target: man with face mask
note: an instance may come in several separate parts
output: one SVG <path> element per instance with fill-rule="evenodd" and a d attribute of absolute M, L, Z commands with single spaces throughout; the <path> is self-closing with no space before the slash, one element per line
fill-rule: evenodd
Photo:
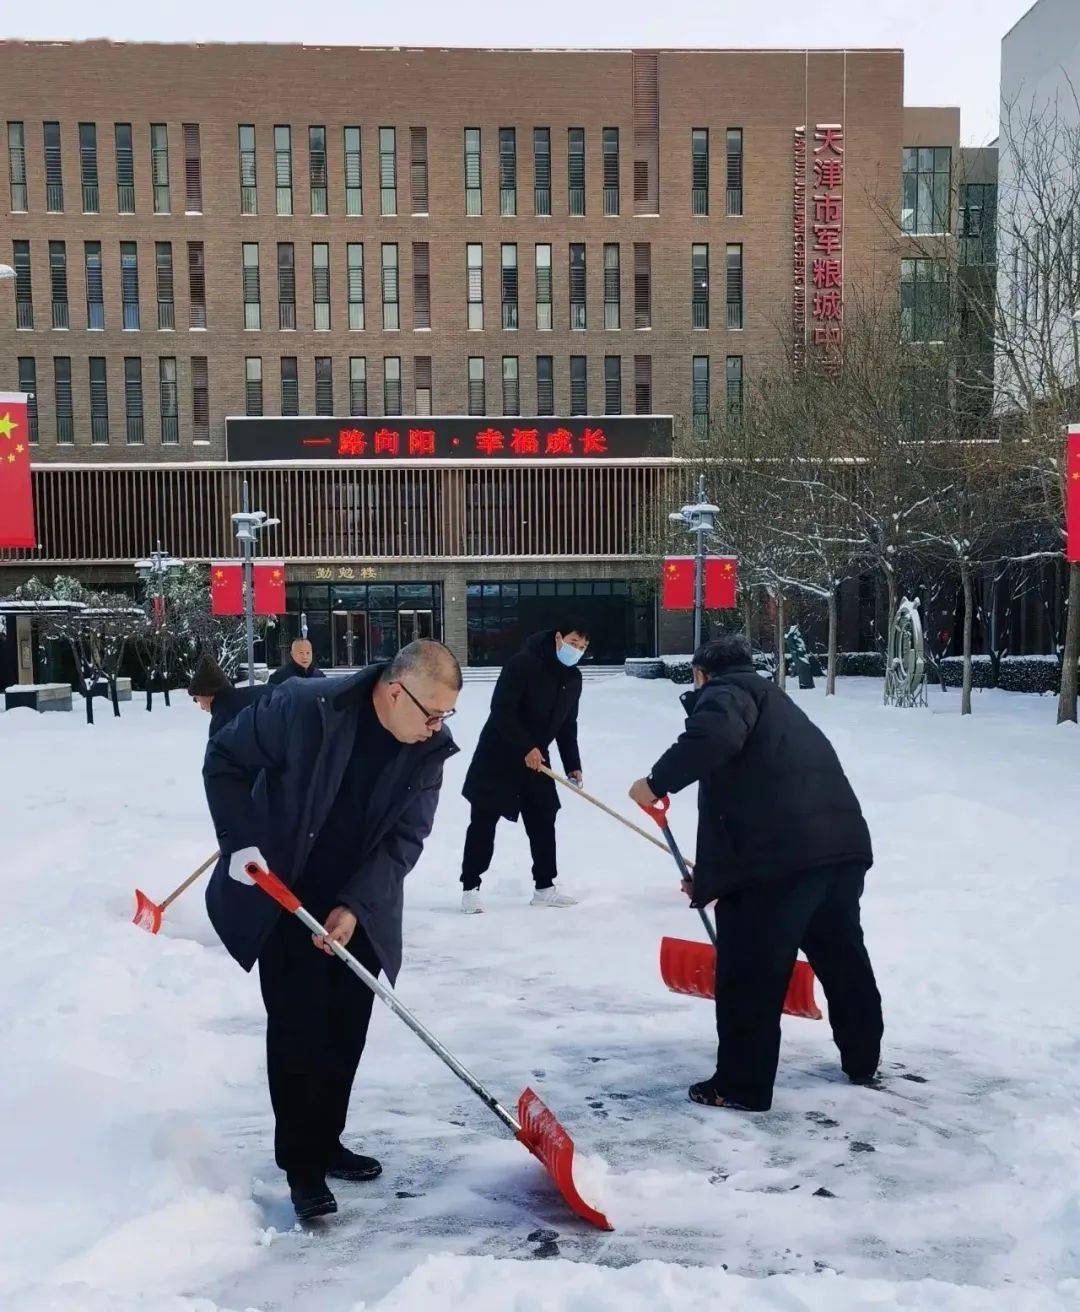
<path fill-rule="evenodd" d="M 555 819 L 559 804 L 555 782 L 539 772 L 540 765 L 550 765 L 548 750 L 556 742 L 564 771 L 578 784 L 583 783 L 577 736 L 577 720 L 582 680 L 577 665 L 589 645 L 588 627 L 581 619 L 567 618 L 560 628 L 534 634 L 522 650 L 503 667 L 493 694 L 489 717 L 483 729 L 462 790 L 472 807 L 462 863 L 462 911 L 471 915 L 482 911 L 479 888 L 493 856 L 496 827 L 500 818 L 523 821 L 530 843 L 535 891 L 530 905 L 544 909 L 574 906 L 576 900 L 554 887 L 557 876 Z"/>
<path fill-rule="evenodd" d="M 689 1088 L 690 1100 L 709 1106 L 758 1111 L 770 1108 L 780 1046 L 780 1020 L 784 998 L 798 950 L 802 947 L 824 989 L 843 1070 L 854 1084 L 874 1083 L 883 1029 L 880 998 L 859 921 L 864 876 L 873 861 L 869 832 L 856 797 L 829 741 L 784 692 L 756 672 L 746 638 L 730 634 L 702 645 L 693 657 L 695 690 L 682 696 L 688 717 L 683 735 L 630 790 L 631 799 L 643 806 L 698 782 L 698 834 L 693 886 L 685 888 L 696 908 L 716 902 L 717 951 L 716 1014 L 719 1043 L 715 1075 Z"/>
<path fill-rule="evenodd" d="M 326 677 L 323 671 L 315 664 L 312 644 L 306 637 L 299 637 L 291 643 L 289 659 L 270 675 L 267 682 L 274 685 L 280 684 L 291 678 L 322 678 Z"/>

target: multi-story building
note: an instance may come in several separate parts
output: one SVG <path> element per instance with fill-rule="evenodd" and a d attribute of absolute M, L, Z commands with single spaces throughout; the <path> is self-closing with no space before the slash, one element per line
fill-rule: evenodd
<path fill-rule="evenodd" d="M 959 138 L 957 111 L 904 110 L 902 51 L 628 51 L 389 50 L 322 47 L 121 45 L 6 42 L 1 257 L 18 275 L 0 288 L 1 385 L 33 392 L 39 549 L 0 553 L 0 594 L 36 569 L 87 571 L 120 583 L 156 540 L 187 560 L 233 554 L 228 518 L 246 475 L 256 503 L 283 520 L 268 548 L 288 561 L 290 634 L 304 612 L 323 664 L 356 664 L 413 634 L 432 631 L 473 662 L 494 660 L 563 604 L 591 613 L 601 660 L 687 640 L 660 632 L 648 549 L 681 484 L 671 439 L 742 403 L 742 389 L 793 341 L 835 341 L 850 288 L 902 273 L 889 217 L 911 201 L 913 232 L 935 230 Z"/>

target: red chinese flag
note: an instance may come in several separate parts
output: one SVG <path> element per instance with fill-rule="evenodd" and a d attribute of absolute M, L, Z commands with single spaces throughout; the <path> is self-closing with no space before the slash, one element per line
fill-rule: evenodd
<path fill-rule="evenodd" d="M 705 594 L 705 606 L 710 609 L 731 609 L 736 607 L 737 573 L 737 560 L 732 557 L 709 557 L 706 561 L 704 586 Z"/>
<path fill-rule="evenodd" d="M 689 610 L 694 608 L 695 576 L 694 558 L 690 557 L 669 557 L 664 561 L 662 607 L 667 610 Z"/>
<path fill-rule="evenodd" d="M 279 615 L 285 613 L 285 570 L 283 561 L 261 561 L 254 564 L 254 610 L 257 615 Z"/>
<path fill-rule="evenodd" d="M 34 520 L 27 411 L 28 394 L 22 393 L 5 393 L 0 393 L 0 547 L 33 547 L 37 545 Z"/>
<path fill-rule="evenodd" d="M 1066 467 L 1066 524 L 1067 536 L 1066 557 L 1069 562 L 1074 563 L 1080 562 L 1080 425 L 1070 425 L 1067 442 Z"/>
<path fill-rule="evenodd" d="M 212 613 L 216 615 L 239 615 L 243 613 L 243 589 L 242 566 L 237 560 L 211 563 L 211 593 Z"/>

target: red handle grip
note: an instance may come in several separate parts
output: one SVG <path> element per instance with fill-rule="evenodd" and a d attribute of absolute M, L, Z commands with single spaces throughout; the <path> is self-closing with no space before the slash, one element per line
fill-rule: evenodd
<path fill-rule="evenodd" d="M 671 806 L 670 796 L 664 796 L 649 804 L 638 803 L 642 810 L 653 819 L 662 830 L 668 826 L 666 818 Z"/>
<path fill-rule="evenodd" d="M 261 889 L 275 900 L 288 912 L 295 913 L 301 906 L 301 902 L 289 888 L 273 873 L 262 868 L 256 862 L 248 862 L 245 866 L 245 871 Z"/>

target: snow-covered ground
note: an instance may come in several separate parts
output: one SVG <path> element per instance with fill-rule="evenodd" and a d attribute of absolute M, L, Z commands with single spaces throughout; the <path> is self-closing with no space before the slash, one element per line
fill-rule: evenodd
<path fill-rule="evenodd" d="M 887 1092 L 853 1089 L 840 1077 L 826 1024 L 788 1019 L 774 1111 L 756 1118 L 695 1107 L 685 1087 L 713 1070 L 711 1004 L 666 993 L 656 969 L 660 935 L 701 936 L 665 857 L 579 800 L 567 798 L 560 819 L 563 883 L 583 896 L 575 910 L 530 910 L 527 847 L 517 827 L 502 827 L 483 917 L 461 917 L 456 877 L 467 813 L 458 791 L 491 687 L 469 683 L 453 728 L 466 751 L 451 765 L 434 835 L 409 884 L 402 996 L 507 1103 L 531 1082 L 587 1152 L 606 1158 L 613 1235 L 586 1228 L 566 1211 L 539 1166 L 387 1010 L 378 1006 L 352 1107 L 350 1133 L 387 1168 L 374 1185 L 336 1185 L 341 1213 L 314 1231 L 297 1229 L 271 1151 L 258 986 L 219 949 L 195 889 L 172 908 L 157 939 L 130 925 L 135 885 L 159 899 L 214 848 L 198 775 L 208 720 L 185 699 L 147 715 L 137 702 L 87 728 L 80 715 L 0 714 L 0 1305 L 9 1312 L 272 1312 L 382 1312 L 697 1309 L 1001 1308 L 1030 1312 L 1080 1306 L 1080 969 L 1080 738 L 1072 725 L 1055 728 L 1049 699 L 979 693 L 973 718 L 960 720 L 956 693 L 933 693 L 929 711 L 886 711 L 876 681 L 847 679 L 830 703 L 821 692 L 795 694 L 832 736 L 867 809 L 879 857 L 864 900 L 867 934 L 886 1005 Z M 587 786 L 617 805 L 682 723 L 674 686 L 616 678 L 587 684 L 581 721 Z M 672 810 L 674 830 L 692 850 L 694 799 L 682 796 Z"/>

